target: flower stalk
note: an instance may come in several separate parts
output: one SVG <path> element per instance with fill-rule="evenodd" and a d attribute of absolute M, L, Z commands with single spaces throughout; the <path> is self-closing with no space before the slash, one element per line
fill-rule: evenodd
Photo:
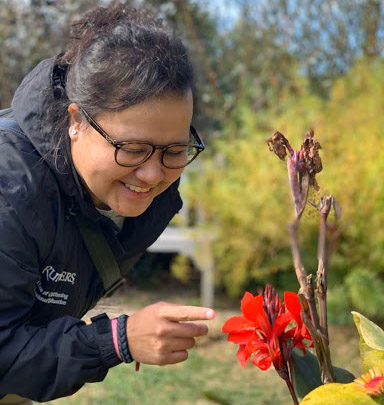
<path fill-rule="evenodd" d="M 328 268 L 327 245 L 326 239 L 327 231 L 327 219 L 332 206 L 333 196 L 323 197 L 320 209 L 321 218 L 320 221 L 318 245 L 318 259 L 317 284 L 316 293 L 319 305 L 320 328 L 324 338 L 329 339 L 328 333 L 327 312 L 327 278 Z"/>
<path fill-rule="evenodd" d="M 322 170 L 322 164 L 319 152 L 321 145 L 314 137 L 314 132 L 310 131 L 306 135 L 299 151 L 294 150 L 285 136 L 279 132 L 275 132 L 267 142 L 269 148 L 283 161 L 287 156 L 287 167 L 290 189 L 295 211 L 294 219 L 288 225 L 291 243 L 292 256 L 296 275 L 300 286 L 299 296 L 302 307 L 302 318 L 311 336 L 319 362 L 323 383 L 335 382 L 335 378 L 330 356 L 327 311 L 327 277 L 329 257 L 329 250 L 327 246 L 328 216 L 333 207 L 337 218 L 339 209 L 336 201 L 333 196 L 322 197 L 320 207 L 312 203 L 320 213 L 320 221 L 318 245 L 318 268 L 316 276 L 316 288 L 314 288 L 312 276 L 306 273 L 301 255 L 298 235 L 301 218 L 307 204 L 309 188 L 312 187 L 317 191 L 319 187 L 316 180 L 316 174 Z"/>
<path fill-rule="evenodd" d="M 286 379 L 285 381 L 291 396 L 294 404 L 296 405 L 300 405 L 299 404 L 294 388 L 294 387 L 292 383 L 289 379 Z"/>

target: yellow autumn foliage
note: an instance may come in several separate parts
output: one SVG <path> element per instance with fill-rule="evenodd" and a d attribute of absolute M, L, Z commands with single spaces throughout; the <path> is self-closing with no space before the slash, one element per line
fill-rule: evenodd
<path fill-rule="evenodd" d="M 223 137 L 215 142 L 216 156 L 206 160 L 202 170 L 192 183 L 192 195 L 198 195 L 198 203 L 209 225 L 214 228 L 218 236 L 215 246 L 215 257 L 218 283 L 224 286 L 231 295 L 238 295 L 244 287 L 257 281 L 263 281 L 273 273 L 293 272 L 290 250 L 290 244 L 286 227 L 293 214 L 285 164 L 269 151 L 265 141 L 276 130 L 283 132 L 288 138 L 295 149 L 299 149 L 304 135 L 312 127 L 323 148 L 321 152 L 324 169 L 317 177 L 321 190 L 316 194 L 311 194 L 310 199 L 318 202 L 321 195 L 333 194 L 341 205 L 343 212 L 342 225 L 344 229 L 337 251 L 331 262 L 330 284 L 333 280 L 341 280 L 356 267 L 363 266 L 373 272 L 384 274 L 384 64 L 380 62 L 367 63 L 363 61 L 335 84 L 328 102 L 320 99 L 310 93 L 305 80 L 298 78 L 295 84 L 296 93 L 282 94 L 278 104 L 266 110 L 257 112 L 249 105 L 240 103 L 237 110 L 224 124 Z M 317 267 L 316 253 L 317 245 L 318 213 L 309 206 L 302 220 L 300 232 L 304 260 L 307 272 L 315 272 Z"/>

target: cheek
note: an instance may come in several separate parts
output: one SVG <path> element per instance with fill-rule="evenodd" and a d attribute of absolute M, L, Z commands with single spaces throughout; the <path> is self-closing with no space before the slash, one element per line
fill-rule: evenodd
<path fill-rule="evenodd" d="M 124 169 L 119 167 L 115 162 L 113 154 L 105 152 L 101 153 L 97 150 L 89 150 L 88 153 L 83 153 L 77 156 L 77 164 L 75 164 L 76 168 L 90 190 L 91 192 L 100 197 L 108 192 L 114 183 L 114 180 L 118 179 L 124 175 Z"/>
<path fill-rule="evenodd" d="M 89 156 L 88 159 L 84 159 L 81 164 L 82 164 L 82 174 L 84 179 L 87 183 L 90 186 L 98 188 L 103 185 L 104 181 L 109 177 L 109 173 L 108 166 L 105 161 L 97 159 L 95 156 Z"/>
<path fill-rule="evenodd" d="M 184 169 L 168 169 L 166 175 L 165 174 L 163 185 L 164 183 L 164 190 L 170 186 L 176 181 L 179 179 Z"/>
<path fill-rule="evenodd" d="M 113 152 L 109 150 L 94 150 L 90 151 L 88 159 L 86 160 L 88 167 L 88 174 L 93 177 L 98 179 L 99 181 L 103 179 L 113 179 L 119 177 L 125 171 L 115 163 Z"/>

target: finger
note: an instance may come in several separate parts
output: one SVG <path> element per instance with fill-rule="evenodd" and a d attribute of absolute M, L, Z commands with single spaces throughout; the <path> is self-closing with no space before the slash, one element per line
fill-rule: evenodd
<path fill-rule="evenodd" d="M 185 321 L 208 320 L 212 319 L 216 316 L 212 309 L 203 307 L 191 306 L 165 305 L 160 308 L 160 315 L 166 319 L 172 321 Z"/>
<path fill-rule="evenodd" d="M 188 350 L 194 347 L 195 345 L 195 339 L 193 338 L 174 338 L 170 340 L 169 340 L 166 345 L 167 349 L 167 352 L 176 352 L 181 351 Z"/>
<path fill-rule="evenodd" d="M 205 336 L 208 332 L 208 328 L 207 325 L 203 324 L 189 323 L 176 323 L 173 325 L 172 332 L 172 336 L 182 338 Z"/>
<path fill-rule="evenodd" d="M 183 351 L 178 351 L 172 352 L 168 355 L 165 361 L 163 361 L 162 365 L 173 364 L 175 364 L 184 361 L 188 359 L 188 354 L 187 350 L 181 350 Z"/>

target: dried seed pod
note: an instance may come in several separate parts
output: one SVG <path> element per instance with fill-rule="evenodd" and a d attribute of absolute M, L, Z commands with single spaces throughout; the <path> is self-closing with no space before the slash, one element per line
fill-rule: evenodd
<path fill-rule="evenodd" d="M 278 131 L 276 131 L 267 141 L 268 146 L 270 151 L 273 151 L 281 160 L 285 160 L 286 155 L 287 157 L 287 152 L 286 148 L 288 147 L 289 143 L 288 141 L 283 134 Z"/>
<path fill-rule="evenodd" d="M 316 191 L 320 189 L 315 178 L 316 174 L 322 171 L 322 163 L 319 151 L 321 147 L 320 143 L 314 138 L 314 131 L 310 130 L 306 135 L 300 151 L 300 158 L 304 165 L 310 177 L 310 185 L 314 187 Z"/>

